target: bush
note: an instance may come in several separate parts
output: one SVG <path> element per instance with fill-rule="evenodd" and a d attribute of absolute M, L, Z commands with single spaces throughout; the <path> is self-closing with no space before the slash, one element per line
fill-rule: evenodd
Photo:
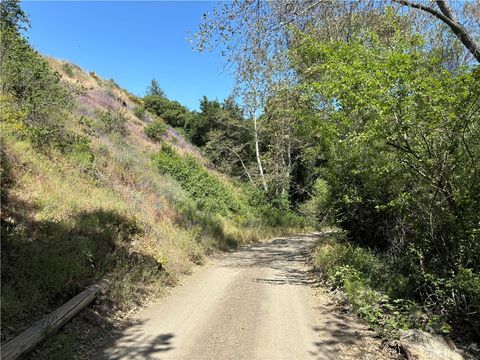
<path fill-rule="evenodd" d="M 253 188 L 247 185 L 244 185 L 244 190 L 247 194 L 248 197 L 247 202 L 251 209 L 254 209 L 255 216 L 262 220 L 260 221 L 268 226 L 275 227 L 304 227 L 306 224 L 306 220 L 295 213 L 289 208 L 289 204 L 284 201 L 286 199 L 271 198 L 262 190 L 257 188 Z"/>
<path fill-rule="evenodd" d="M 161 141 L 167 130 L 167 127 L 163 121 L 159 119 L 155 119 L 152 123 L 149 124 L 144 127 L 144 134 L 153 140 Z"/>
<path fill-rule="evenodd" d="M 322 179 L 317 179 L 314 183 L 311 198 L 304 203 L 300 205 L 299 209 L 301 214 L 309 218 L 313 219 L 317 221 L 325 222 L 330 214 L 331 215 L 329 211 L 331 206 L 331 191 L 330 187 L 326 181 Z"/>
<path fill-rule="evenodd" d="M 1 46 L 2 60 L 0 64 L 0 88 L 2 93 L 2 120 L 6 120 L 7 125 L 21 137 L 26 137 L 38 146 L 45 146 L 56 145 L 61 142 L 64 135 L 64 128 L 65 120 L 68 116 L 68 112 L 73 106 L 72 97 L 60 82 L 59 74 L 53 71 L 47 61 L 29 45 L 27 40 L 16 30 L 7 28 L 1 31 Z M 6 119 L 3 115 L 7 115 Z"/>
<path fill-rule="evenodd" d="M 139 119 L 143 121 L 144 119 L 145 121 L 146 110 L 144 106 L 137 105 L 133 110 L 135 116 Z"/>
<path fill-rule="evenodd" d="M 414 327 L 446 333 L 451 328 L 445 323 L 445 319 L 429 312 L 410 298 L 405 298 L 401 296 L 412 296 L 411 282 L 405 277 L 397 273 L 395 264 L 391 263 L 381 256 L 371 251 L 346 242 L 344 233 L 340 233 L 324 241 L 316 248 L 313 259 L 315 267 L 321 271 L 328 284 L 334 288 L 342 289 L 344 294 L 356 313 L 369 323 L 372 328 L 385 337 L 395 336 L 397 330 Z"/>
<path fill-rule="evenodd" d="M 71 78 L 74 76 L 74 70 L 73 72 L 74 67 L 69 63 L 63 63 L 62 66 L 63 71 Z"/>
<path fill-rule="evenodd" d="M 480 275 L 472 269 L 460 268 L 458 272 L 448 277 L 441 277 L 432 273 L 428 273 L 424 275 L 424 283 L 421 290 L 422 295 L 426 298 L 425 306 L 434 309 L 438 313 L 449 314 L 450 318 L 456 320 L 462 319 L 462 329 L 470 329 L 476 336 L 480 337 L 480 322 L 476 314 L 480 314 Z"/>
<path fill-rule="evenodd" d="M 100 130 L 108 134 L 115 133 L 123 135 L 126 134 L 126 120 L 125 116 L 122 112 L 118 111 L 103 111 L 97 113 L 97 117 Z"/>
<path fill-rule="evenodd" d="M 182 157 L 176 154 L 172 147 L 167 145 L 163 145 L 162 149 L 155 158 L 156 163 L 161 173 L 170 175 L 181 184 L 182 188 L 186 190 L 195 202 L 199 209 L 211 214 L 217 214 L 229 217 L 233 213 L 239 213 L 243 208 L 243 204 L 239 203 L 225 186 L 215 177 L 209 174 L 202 166 L 198 164 L 195 158 L 191 156 Z"/>
<path fill-rule="evenodd" d="M 143 98 L 145 108 L 151 111 L 151 112 L 165 120 L 165 122 L 173 127 L 185 127 L 190 120 L 190 114 L 187 108 L 186 108 L 176 101 L 172 101 L 161 95 L 148 95 Z"/>
<path fill-rule="evenodd" d="M 60 147 L 61 151 L 77 164 L 78 164 L 86 170 L 92 170 L 93 163 L 94 159 L 94 155 L 90 146 L 90 142 L 87 137 L 81 136 L 74 134 L 69 134 L 66 141 Z"/>

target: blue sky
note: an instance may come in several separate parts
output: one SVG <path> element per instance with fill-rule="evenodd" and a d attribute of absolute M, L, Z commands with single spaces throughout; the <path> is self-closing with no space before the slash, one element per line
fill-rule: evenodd
<path fill-rule="evenodd" d="M 209 98 L 222 100 L 230 94 L 232 84 L 231 75 L 223 71 L 223 62 L 218 53 L 199 53 L 192 50 L 186 38 L 197 30 L 202 14 L 213 9 L 215 2 L 198 1 L 188 2 L 184 1 L 112 2 L 75 1 L 67 2 L 24 1 L 21 5 L 30 18 L 32 27 L 27 33 L 32 45 L 43 54 L 70 61 L 89 71 L 94 71 L 102 77 L 108 79 L 112 78 L 123 87 L 137 95 L 143 96 L 151 79 L 156 78 L 169 98 L 177 100 L 191 109 L 198 109 L 199 100 L 204 94 Z"/>

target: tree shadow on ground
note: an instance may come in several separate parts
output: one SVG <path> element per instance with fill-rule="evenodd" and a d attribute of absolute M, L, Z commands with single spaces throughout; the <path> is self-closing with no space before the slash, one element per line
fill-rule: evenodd
<path fill-rule="evenodd" d="M 379 346 L 378 341 L 374 341 L 374 333 L 370 331 L 356 319 L 352 315 L 339 313 L 340 309 L 335 309 L 330 306 L 320 306 L 316 309 L 321 320 L 321 325 L 311 327 L 318 335 L 318 341 L 314 343 L 316 350 L 309 353 L 317 359 L 369 359 L 373 360 L 378 358 Z"/>
<path fill-rule="evenodd" d="M 141 327 L 144 321 L 114 321 L 99 314 L 97 310 L 98 306 L 93 306 L 83 311 L 63 328 L 62 334 L 54 335 L 28 356 L 26 360 L 47 360 L 58 357 L 59 349 L 64 345 L 64 337 L 70 340 L 69 358 L 90 360 L 95 359 L 101 360 L 106 359 L 112 360 L 127 359 L 141 359 L 146 360 L 163 358 L 163 355 L 174 349 L 174 334 L 166 333 L 149 336 L 139 331 L 135 331 L 137 326 Z M 124 336 L 128 328 L 130 335 Z M 121 343 L 117 343 L 117 339 L 122 339 Z"/>
<path fill-rule="evenodd" d="M 101 354 L 97 354 L 97 359 L 107 359 L 111 360 L 128 359 L 142 359 L 146 360 L 151 359 L 160 359 L 162 354 L 174 349 L 173 342 L 174 334 L 169 333 L 152 336 L 147 336 L 143 333 L 138 332 L 130 335 L 125 338 L 123 333 L 117 334 L 122 336 L 122 343 L 116 343 L 113 341 L 107 342 L 106 348 L 112 349 L 111 353 L 106 351 Z M 117 336 L 114 332 L 113 336 Z"/>
<path fill-rule="evenodd" d="M 135 220 L 125 215 L 112 210 L 96 209 L 89 211 L 82 211 L 67 220 L 39 220 L 34 216 L 39 210 L 39 205 L 21 200 L 9 193 L 2 202 L 1 223 L 1 254 L 2 342 L 7 341 L 93 283 L 107 274 L 120 274 L 129 272 L 134 268 L 148 268 L 150 274 L 161 275 L 162 267 L 153 257 L 130 251 L 130 240 L 142 232 Z"/>
<path fill-rule="evenodd" d="M 254 279 L 256 282 L 268 284 L 275 286 L 280 285 L 294 285 L 319 287 L 319 278 L 309 269 L 305 265 L 310 256 L 311 252 L 322 235 L 319 233 L 278 238 L 268 242 L 255 244 L 240 248 L 238 251 L 231 254 L 225 260 L 225 267 L 238 267 L 242 268 L 247 267 L 266 268 L 275 270 L 274 277 Z"/>

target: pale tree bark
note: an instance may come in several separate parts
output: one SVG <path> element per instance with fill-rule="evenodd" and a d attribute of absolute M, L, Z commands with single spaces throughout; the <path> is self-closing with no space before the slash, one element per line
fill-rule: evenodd
<path fill-rule="evenodd" d="M 268 192 L 268 185 L 266 180 L 263 166 L 260 152 L 259 135 L 259 127 L 257 114 L 259 110 L 263 109 L 265 101 L 267 89 L 265 87 L 261 87 L 261 82 L 259 81 L 260 73 L 264 70 L 262 64 L 252 61 L 247 60 L 244 67 L 240 68 L 240 75 L 243 80 L 244 85 L 243 92 L 243 104 L 247 110 L 249 117 L 253 123 L 253 129 L 255 152 L 260 178 L 265 192 Z"/>
<path fill-rule="evenodd" d="M 430 14 L 445 23 L 453 32 L 479 63 L 480 63 L 480 45 L 467 30 L 462 24 L 458 22 L 457 18 L 445 0 L 437 0 L 436 3 L 440 11 L 437 10 L 429 6 L 424 5 L 407 0 L 391 0 L 394 2 L 412 8 L 421 10 Z"/>
<path fill-rule="evenodd" d="M 260 154 L 259 144 L 258 131 L 257 118 L 254 110 L 252 117 L 253 122 L 254 126 L 254 137 L 255 147 L 256 157 L 260 175 L 262 182 L 263 187 L 265 192 L 268 192 L 268 186 L 265 177 L 264 173 L 261 159 Z"/>

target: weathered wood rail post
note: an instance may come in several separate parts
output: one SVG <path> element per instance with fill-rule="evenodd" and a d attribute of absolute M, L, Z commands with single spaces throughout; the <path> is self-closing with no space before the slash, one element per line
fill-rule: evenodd
<path fill-rule="evenodd" d="M 17 359 L 30 351 L 48 335 L 54 332 L 60 328 L 77 314 L 91 303 L 98 295 L 98 294 L 108 286 L 109 281 L 104 279 L 89 287 L 52 312 L 1 347 L 1 360 L 12 360 Z"/>

